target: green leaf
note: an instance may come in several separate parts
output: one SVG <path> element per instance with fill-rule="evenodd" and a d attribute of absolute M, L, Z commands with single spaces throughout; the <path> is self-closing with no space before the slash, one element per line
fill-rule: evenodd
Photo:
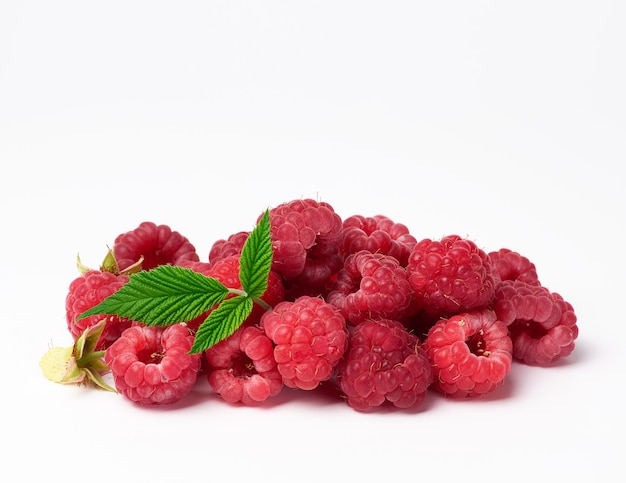
<path fill-rule="evenodd" d="M 215 310 L 213 310 L 206 320 L 201 324 L 196 333 L 194 343 L 189 353 L 200 353 L 230 336 L 240 327 L 243 322 L 250 314 L 253 308 L 253 302 L 251 298 L 244 296 L 238 296 L 224 300 Z"/>
<path fill-rule="evenodd" d="M 92 308 L 80 315 L 78 319 L 98 314 L 115 315 L 150 325 L 165 326 L 194 319 L 224 300 L 230 291 L 218 280 L 206 276 L 191 269 L 177 266 L 161 265 L 151 270 L 138 272 L 129 276 L 129 281 L 117 291 Z"/>
<path fill-rule="evenodd" d="M 239 277 L 244 291 L 252 298 L 261 297 L 267 289 L 269 273 L 271 268 L 273 255 L 271 238 L 270 233 L 270 225 L 269 212 L 267 209 L 244 244 L 240 258 L 240 270 Z"/>

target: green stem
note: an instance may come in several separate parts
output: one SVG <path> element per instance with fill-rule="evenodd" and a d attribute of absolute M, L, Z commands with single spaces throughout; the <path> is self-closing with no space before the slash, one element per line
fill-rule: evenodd
<path fill-rule="evenodd" d="M 271 306 L 259 297 L 253 297 L 252 300 L 257 304 L 263 308 L 264 310 L 268 311 L 272 310 L 272 306 Z M 246 297 L 248 297 L 248 293 L 241 289 L 236 289 L 230 288 L 229 287 L 228 292 L 235 295 Z"/>
<path fill-rule="evenodd" d="M 267 311 L 268 311 L 272 310 L 272 306 L 271 306 L 266 302 L 260 298 L 258 297 L 254 297 L 252 300 Z"/>
<path fill-rule="evenodd" d="M 240 289 L 228 288 L 228 293 L 233 294 L 239 296 L 247 297 L 249 295 L 244 290 Z"/>

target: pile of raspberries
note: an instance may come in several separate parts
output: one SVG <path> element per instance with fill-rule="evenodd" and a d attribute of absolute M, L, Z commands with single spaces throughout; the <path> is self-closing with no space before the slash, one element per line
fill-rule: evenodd
<path fill-rule="evenodd" d="M 121 272 L 143 257 L 142 271 L 166 264 L 186 267 L 215 278 L 230 288 L 242 288 L 238 277 L 240 252 L 250 232 L 242 231 L 216 241 L 203 261 L 190 240 L 167 226 L 145 221 L 133 230 L 116 236 L 112 249 L 120 273 L 91 268 L 71 282 L 66 300 L 67 326 L 74 339 L 106 317 L 107 321 L 98 345 L 111 372 L 116 391 L 137 405 L 173 404 L 185 396 L 201 377 L 221 400 L 234 405 L 260 405 L 287 389 L 310 391 L 328 385 L 353 409 L 364 412 L 383 406 L 405 409 L 418 407 L 430 392 L 457 399 L 476 398 L 496 390 L 506 379 L 514 362 L 547 367 L 573 352 L 578 331 L 573 305 L 540 283 L 534 263 L 507 247 L 488 253 L 471 240 L 454 234 L 438 239 L 417 239 L 406 226 L 382 215 L 340 217 L 329 203 L 310 199 L 297 199 L 269 209 L 273 259 L 264 300 L 271 309 L 257 307 L 233 335 L 200 353 L 190 353 L 196 330 L 205 317 L 160 328 L 114 316 L 95 315 L 76 321 L 80 314 L 120 288 L 129 278 Z"/>

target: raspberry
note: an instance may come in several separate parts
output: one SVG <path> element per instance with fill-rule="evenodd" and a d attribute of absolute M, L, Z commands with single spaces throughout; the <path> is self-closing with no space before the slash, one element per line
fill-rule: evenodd
<path fill-rule="evenodd" d="M 188 268 L 193 270 L 204 275 L 209 276 L 211 269 L 211 262 L 195 261 L 184 261 L 179 265 L 184 268 Z"/>
<path fill-rule="evenodd" d="M 497 318 L 495 313 L 489 309 L 481 309 L 475 311 L 454 315 L 447 319 L 440 319 L 429 331 L 423 346 L 431 361 L 435 372 L 434 388 L 447 396 L 454 398 L 475 398 L 493 391 L 502 384 L 510 370 L 512 362 L 512 343 L 506 324 Z"/>
<path fill-rule="evenodd" d="M 204 262 L 184 262 L 182 266 L 192 269 L 209 277 L 215 278 L 228 288 L 235 289 L 242 289 L 241 282 L 239 276 L 240 262 L 240 254 L 225 257 L 217 260 L 212 264 Z M 275 271 L 270 271 L 268 279 L 268 288 L 261 298 L 265 302 L 270 306 L 273 306 L 284 299 L 285 291 L 281 277 Z M 255 304 L 252 312 L 245 321 L 245 325 L 253 325 L 258 323 L 265 310 L 264 308 L 257 304 Z M 206 318 L 210 311 L 187 323 L 187 324 L 193 331 L 197 330 L 199 326 Z"/>
<path fill-rule="evenodd" d="M 201 360 L 201 354 L 189 354 L 194 338 L 188 329 L 182 323 L 165 327 L 136 325 L 125 330 L 119 338 L 106 351 L 104 361 L 111 369 L 116 389 L 126 398 L 141 405 L 170 404 L 178 401 L 190 391 L 196 380 Z"/>
<path fill-rule="evenodd" d="M 400 323 L 394 320 L 382 319 L 374 321 L 366 321 L 356 327 L 351 335 L 348 349 L 344 358 L 338 365 L 337 374 L 340 387 L 347 398 L 348 405 L 359 411 L 366 411 L 390 402 L 396 408 L 410 408 L 418 406 L 425 398 L 427 390 L 433 380 L 433 374 L 428 357 L 419 344 L 418 338 L 412 334 Z"/>
<path fill-rule="evenodd" d="M 75 342 L 88 327 L 94 326 L 105 318 L 107 321 L 96 347 L 97 350 L 105 349 L 109 346 L 120 336 L 123 331 L 132 325 L 132 320 L 112 315 L 94 315 L 76 320 L 82 313 L 98 304 L 107 297 L 118 291 L 129 279 L 127 275 L 117 275 L 110 272 L 91 269 L 74 279 L 70 284 L 65 303 L 66 318 L 67 326 Z"/>
<path fill-rule="evenodd" d="M 121 271 L 136 263 L 143 257 L 141 268 L 147 270 L 166 264 L 179 265 L 184 261 L 195 261 L 199 260 L 195 247 L 190 243 L 188 239 L 166 225 L 156 225 L 155 223 L 146 221 L 141 223 L 137 228 L 117 236 L 114 242 L 113 251 L 119 267 Z"/>
<path fill-rule="evenodd" d="M 239 328 L 228 338 L 209 348 L 204 354 L 209 368 L 208 381 L 213 390 L 225 400 L 230 403 L 240 402 L 245 405 L 253 405 L 264 401 L 280 393 L 283 387 L 282 375 L 278 372 L 276 361 L 273 356 L 273 343 L 259 327 L 253 326 Z"/>
<path fill-rule="evenodd" d="M 326 298 L 328 302 L 336 306 L 351 325 L 356 325 L 367 319 L 397 318 L 403 315 L 412 300 L 411 288 L 404 269 L 395 258 L 378 253 L 362 250 L 347 257 L 344 263 L 344 268 L 338 273 L 337 278 Z"/>
<path fill-rule="evenodd" d="M 248 231 L 241 231 L 231 235 L 226 239 L 220 239 L 213 243 L 209 253 L 209 263 L 214 263 L 219 259 L 234 255 L 240 255 L 246 241 L 250 234 Z"/>
<path fill-rule="evenodd" d="M 539 285 L 538 277 L 535 265 L 529 259 L 514 251 L 507 248 L 502 249 L 488 253 L 493 265 L 495 273 L 499 276 L 500 280 L 519 280 L 531 285 Z"/>
<path fill-rule="evenodd" d="M 276 305 L 273 310 L 265 313 L 261 319 L 261 326 L 268 336 L 275 343 L 274 356 L 285 385 L 291 388 L 311 390 L 332 377 L 336 366 L 346 350 L 348 342 L 348 332 L 346 322 L 339 310 L 319 297 L 302 296 L 294 301 L 283 301 Z"/>
<path fill-rule="evenodd" d="M 320 202 L 310 199 L 303 199 L 284 203 L 270 210 L 270 221 L 273 250 L 273 263 L 272 268 L 286 280 L 294 284 L 315 287 L 323 286 L 333 274 L 341 268 L 343 260 L 339 253 L 342 230 L 342 220 L 328 203 Z"/>
<path fill-rule="evenodd" d="M 343 220 L 343 234 L 341 246 L 344 257 L 362 250 L 367 250 L 373 253 L 381 253 L 396 258 L 402 266 L 406 266 L 410 254 L 417 241 L 405 225 L 398 223 L 383 215 L 378 215 L 371 217 L 367 217 L 360 215 L 354 215 Z"/>
<path fill-rule="evenodd" d="M 575 346 L 575 340 L 578 336 L 577 318 L 571 304 L 563 299 L 560 294 L 552 292 L 546 287 L 538 285 L 529 285 L 518 280 L 510 280 L 502 282 L 496 292 L 494 306 L 494 310 L 500 320 L 508 325 L 511 338 L 513 342 L 513 357 L 529 365 L 547 366 L 552 364 L 559 359 L 572 353 Z"/>
<path fill-rule="evenodd" d="M 473 242 L 456 235 L 447 235 L 437 242 L 426 238 L 418 242 L 410 255 L 407 270 L 408 278 L 418 302 L 426 312 L 438 315 L 451 315 L 486 306 L 493 298 L 497 278 L 494 272 L 489 256 Z"/>

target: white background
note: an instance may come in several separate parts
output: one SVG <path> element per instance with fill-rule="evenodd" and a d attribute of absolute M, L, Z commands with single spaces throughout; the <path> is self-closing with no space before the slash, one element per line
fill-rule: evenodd
<path fill-rule="evenodd" d="M 0 473 L 16 482 L 54 477 L 99 481 L 267 481 L 486 481 L 623 481 L 624 404 L 624 181 L 626 3 L 618 1 L 269 1 L 8 1 L 0 3 L 0 235 L 3 341 L 0 358 L 3 370 Z M 447 401 L 431 393 L 420 410 L 361 414 L 323 393 L 287 392 L 264 408 L 232 407 L 218 400 L 202 383 L 174 407 L 138 408 L 112 393 L 53 384 L 42 376 L 37 361 L 51 345 L 71 345 L 64 318 L 64 301 L 79 252 L 84 263 L 97 267 L 114 237 L 146 220 L 168 225 L 188 237 L 205 259 L 214 240 L 251 228 L 263 209 L 304 196 L 329 202 L 341 216 L 384 214 L 409 226 L 416 239 L 455 233 L 472 239 L 485 249 L 512 248 L 535 262 L 542 282 L 574 305 L 581 334 L 573 355 L 551 369 L 515 365 L 501 390 L 480 401 Z"/>

